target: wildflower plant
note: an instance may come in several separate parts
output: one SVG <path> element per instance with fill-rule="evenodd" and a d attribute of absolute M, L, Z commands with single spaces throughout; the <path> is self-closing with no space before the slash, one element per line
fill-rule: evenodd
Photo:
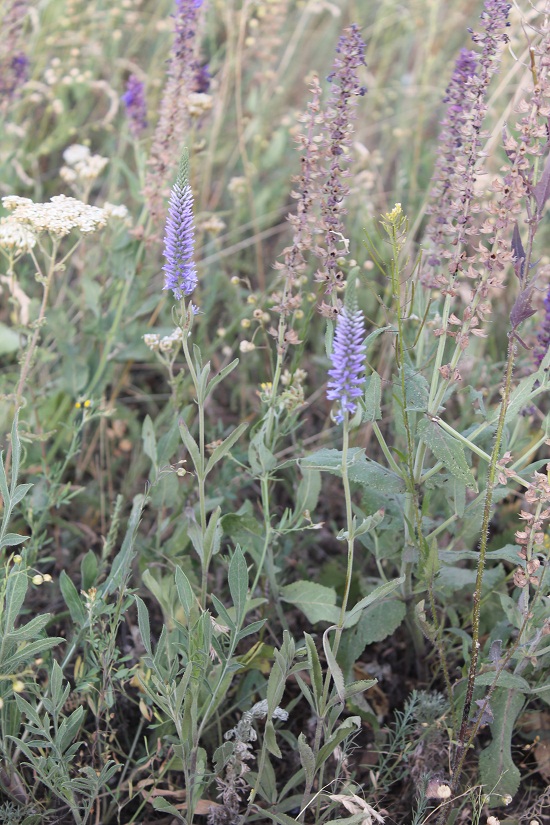
<path fill-rule="evenodd" d="M 120 3 L 99 15 L 96 3 L 32 9 L 24 2 L 6 3 L 0 105 L 7 124 L 0 151 L 0 323 L 2 448 L 0 471 L 0 821 L 136 823 L 162 818 L 194 824 L 381 822 L 491 821 L 540 815 L 546 803 L 544 754 L 549 654 L 548 299 L 545 220 L 549 193 L 549 7 L 541 3 L 524 17 L 503 0 L 485 0 L 477 28 L 460 8 L 443 18 L 431 4 L 419 4 L 420 33 L 406 9 L 353 4 L 224 3 L 179 0 L 171 4 Z"/>

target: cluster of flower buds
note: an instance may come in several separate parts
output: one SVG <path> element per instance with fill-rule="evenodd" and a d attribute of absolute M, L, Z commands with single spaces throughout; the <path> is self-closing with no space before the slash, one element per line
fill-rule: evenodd
<path fill-rule="evenodd" d="M 547 541 L 543 527 L 545 521 L 550 520 L 550 480 L 548 474 L 534 472 L 534 482 L 530 483 L 525 493 L 525 501 L 535 509 L 534 513 L 524 510 L 520 511 L 520 518 L 526 523 L 525 528 L 516 532 L 515 538 L 521 549 L 518 554 L 522 562 L 514 572 L 514 582 L 516 586 L 522 588 L 530 584 L 536 587 L 540 582 L 540 575 L 541 561 L 539 556 L 548 554 Z M 550 464 L 547 469 L 550 473 Z"/>

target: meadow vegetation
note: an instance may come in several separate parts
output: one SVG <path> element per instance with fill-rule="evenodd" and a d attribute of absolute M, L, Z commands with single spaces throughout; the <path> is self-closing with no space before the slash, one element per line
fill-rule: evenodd
<path fill-rule="evenodd" d="M 0 825 L 335 823 L 350 825 L 450 823 L 541 825 L 550 821 L 550 466 L 549 462 L 550 268 L 547 204 L 550 193 L 550 6 L 548 2 L 289 0 L 4 0 L 0 9 L 0 356 Z"/>

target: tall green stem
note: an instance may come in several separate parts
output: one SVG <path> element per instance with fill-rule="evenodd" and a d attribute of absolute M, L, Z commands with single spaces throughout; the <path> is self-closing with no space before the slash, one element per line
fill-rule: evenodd
<path fill-rule="evenodd" d="M 480 608 L 483 579 L 489 535 L 489 528 L 494 489 L 497 476 L 497 464 L 499 459 L 507 411 L 511 390 L 511 384 L 515 360 L 516 348 L 513 338 L 509 339 L 508 356 L 499 416 L 488 473 L 483 513 L 475 589 L 473 597 L 472 630 L 472 652 L 468 674 L 466 695 L 453 765 L 452 788 L 456 790 L 462 769 L 464 752 L 467 740 L 467 734 L 478 663 L 480 644 L 479 638 L 480 632 Z"/>

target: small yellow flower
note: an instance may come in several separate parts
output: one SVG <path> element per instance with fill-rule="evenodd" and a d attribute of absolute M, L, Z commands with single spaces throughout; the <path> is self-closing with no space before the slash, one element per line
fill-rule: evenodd
<path fill-rule="evenodd" d="M 20 564 L 22 561 L 22 556 L 18 554 L 15 554 L 13 558 L 13 563 L 16 564 Z"/>
<path fill-rule="evenodd" d="M 388 213 L 386 213 L 384 217 L 391 223 L 397 223 L 402 216 L 402 208 L 401 203 L 396 203 L 392 211 Z"/>
<path fill-rule="evenodd" d="M 44 582 L 52 582 L 53 580 L 51 575 L 49 574 L 44 574 L 43 577 Z"/>
<path fill-rule="evenodd" d="M 34 576 L 33 576 L 31 580 L 33 584 L 37 585 L 37 586 L 41 585 L 44 581 L 44 577 L 42 575 L 38 574 Z"/>
<path fill-rule="evenodd" d="M 12 688 L 15 693 L 20 693 L 25 690 L 25 686 L 24 682 L 19 679 L 15 679 L 12 683 Z"/>
<path fill-rule="evenodd" d="M 251 326 L 251 322 L 250 319 L 246 318 L 245 318 L 241 320 L 240 324 L 243 329 L 246 329 L 250 327 Z"/>

